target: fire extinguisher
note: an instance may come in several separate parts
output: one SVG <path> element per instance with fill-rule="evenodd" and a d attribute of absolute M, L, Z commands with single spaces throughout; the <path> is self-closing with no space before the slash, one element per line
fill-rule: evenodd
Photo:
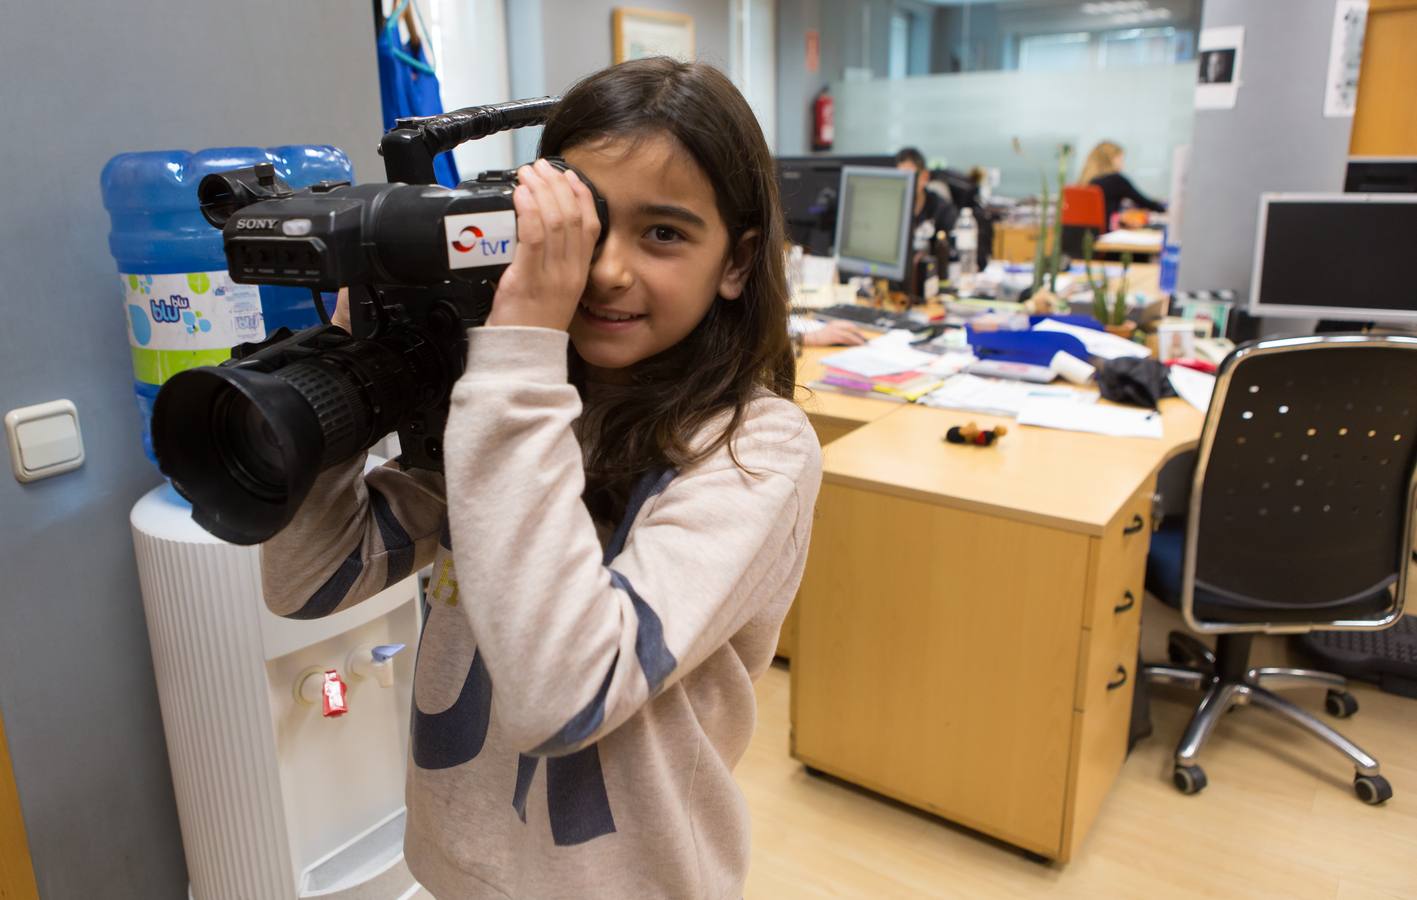
<path fill-rule="evenodd" d="M 833 144 L 834 136 L 834 101 L 829 92 L 829 88 L 824 86 L 813 102 L 813 124 L 812 149 L 816 151 L 830 150 Z"/>

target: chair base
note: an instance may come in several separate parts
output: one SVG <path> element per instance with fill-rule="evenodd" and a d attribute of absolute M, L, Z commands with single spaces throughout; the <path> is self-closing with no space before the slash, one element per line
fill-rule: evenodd
<path fill-rule="evenodd" d="M 1248 655 L 1253 636 L 1248 634 L 1220 635 L 1215 653 L 1190 635 L 1173 631 L 1167 646 L 1172 665 L 1145 665 L 1143 671 L 1152 682 L 1186 687 L 1205 692 L 1175 750 L 1174 782 L 1183 793 L 1197 793 L 1206 786 L 1206 777 L 1196 761 L 1201 749 L 1226 712 L 1240 706 L 1254 706 L 1272 712 L 1311 733 L 1344 755 L 1355 768 L 1355 793 L 1365 802 L 1376 805 L 1391 797 L 1391 787 L 1380 774 L 1378 762 L 1350 740 L 1308 712 L 1275 693 L 1274 689 L 1303 686 L 1328 688 L 1326 707 L 1329 713 L 1343 719 L 1356 712 L 1357 706 L 1342 676 L 1314 670 L 1277 667 L 1248 667 Z"/>

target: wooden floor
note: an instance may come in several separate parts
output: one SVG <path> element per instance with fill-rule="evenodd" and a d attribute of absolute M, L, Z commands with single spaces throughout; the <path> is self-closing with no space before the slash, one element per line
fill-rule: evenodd
<path fill-rule="evenodd" d="M 1361 710 L 1350 720 L 1334 724 L 1377 759 L 1394 788 L 1395 798 L 1379 808 L 1362 805 L 1351 791 L 1352 770 L 1337 752 L 1258 709 L 1243 708 L 1226 717 L 1199 757 L 1211 783 L 1201 795 L 1182 796 L 1170 785 L 1171 755 L 1198 695 L 1161 688 L 1152 693 L 1153 736 L 1141 743 L 1126 764 L 1078 856 L 1066 867 L 1034 863 L 1002 844 L 835 780 L 810 776 L 788 756 L 789 673 L 780 661 L 759 681 L 759 729 L 736 773 L 753 815 L 753 861 L 746 895 L 751 900 L 809 897 L 1116 898 L 1278 898 L 1338 900 L 1412 900 L 1417 897 L 1417 702 L 1354 685 Z M 1169 610 L 1149 602 L 1143 644 L 1148 659 L 1160 659 Z M 1256 664 L 1275 664 L 1286 651 L 1274 639 L 1256 651 Z M 1321 710 L 1322 690 L 1285 691 L 1306 709 Z"/>

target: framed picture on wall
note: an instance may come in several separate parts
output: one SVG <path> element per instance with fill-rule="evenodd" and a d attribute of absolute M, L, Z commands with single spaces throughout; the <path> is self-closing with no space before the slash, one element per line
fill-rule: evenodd
<path fill-rule="evenodd" d="M 686 14 L 631 8 L 615 8 L 612 15 L 613 49 L 613 61 L 617 63 L 650 56 L 665 55 L 684 61 L 693 60 L 695 53 L 693 17 Z"/>

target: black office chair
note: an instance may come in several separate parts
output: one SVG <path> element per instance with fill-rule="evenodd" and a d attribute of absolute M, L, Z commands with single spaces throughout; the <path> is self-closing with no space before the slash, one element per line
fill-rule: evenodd
<path fill-rule="evenodd" d="M 1304 669 L 1249 667 L 1248 656 L 1254 633 L 1292 634 L 1320 630 L 1375 630 L 1391 626 L 1402 613 L 1413 546 L 1414 466 L 1417 462 L 1417 338 L 1401 336 L 1325 335 L 1245 343 L 1221 365 L 1199 447 L 1185 522 L 1165 523 L 1153 536 L 1147 566 L 1146 588 L 1182 613 L 1191 630 L 1218 635 L 1215 653 L 1189 634 L 1172 633 L 1167 650 L 1173 664 L 1144 667 L 1151 682 L 1184 685 L 1205 692 L 1177 748 L 1173 778 L 1178 789 L 1190 795 L 1206 787 L 1205 773 L 1195 762 L 1200 749 L 1228 709 L 1250 704 L 1274 712 L 1311 732 L 1346 755 L 1356 768 L 1354 791 L 1366 803 L 1381 804 L 1393 794 L 1375 759 L 1317 718 L 1269 690 L 1284 686 L 1325 685 L 1327 712 L 1344 719 L 1358 708 L 1341 676 Z"/>

